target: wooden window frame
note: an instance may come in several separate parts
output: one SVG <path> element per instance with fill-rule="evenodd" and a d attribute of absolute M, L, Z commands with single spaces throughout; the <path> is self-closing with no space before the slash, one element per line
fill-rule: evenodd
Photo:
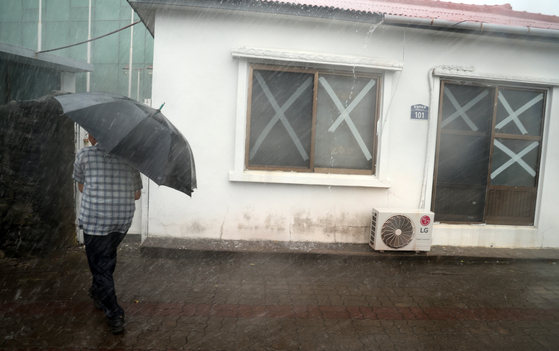
<path fill-rule="evenodd" d="M 380 106 L 382 86 L 382 74 L 371 73 L 353 72 L 334 70 L 272 65 L 262 64 L 249 64 L 247 113 L 245 151 L 245 169 L 259 171 L 281 171 L 307 173 L 338 174 L 351 175 L 376 175 L 376 170 L 378 143 L 378 133 L 376 129 L 380 113 Z M 249 155 L 250 151 L 250 136 L 252 105 L 252 86 L 254 70 L 263 70 L 313 74 L 313 92 L 311 142 L 309 160 L 309 168 L 299 167 L 264 166 L 258 165 L 250 165 Z M 315 137 L 317 117 L 318 89 L 318 79 L 320 75 L 353 76 L 364 78 L 376 79 L 376 104 L 374 112 L 374 133 L 372 156 L 372 168 L 369 170 L 356 169 L 334 168 L 314 167 L 315 143 Z"/>
<path fill-rule="evenodd" d="M 548 90 L 543 88 L 537 88 L 527 85 L 515 85 L 495 83 L 496 84 L 488 84 L 459 80 L 446 79 L 440 81 L 439 109 L 433 183 L 432 195 L 431 210 L 435 211 L 438 170 L 439 166 L 439 154 L 442 131 L 442 124 L 443 98 L 445 84 L 462 85 L 484 87 L 493 91 L 493 104 L 491 126 L 489 133 L 489 157 L 487 179 L 485 187 L 485 201 L 482 222 L 455 221 L 449 220 L 437 220 L 442 223 L 453 224 L 484 224 L 507 225 L 533 225 L 535 220 L 535 213 L 539 183 L 541 160 L 543 149 L 543 139 L 545 123 Z M 535 171 L 536 173 L 534 187 L 513 186 L 491 185 L 491 171 L 493 168 L 493 152 L 495 139 L 528 140 L 540 141 L 539 150 Z M 495 128 L 497 119 L 498 95 L 500 89 L 538 92 L 543 94 L 543 102 L 541 114 L 541 124 L 539 136 L 515 134 L 497 133 Z M 513 220 L 509 217 L 488 216 L 489 207 L 488 200 L 491 193 L 500 190 L 505 190 L 511 192 L 520 192 L 531 193 L 535 198 L 533 206 L 531 209 L 532 215 L 531 219 L 527 221 L 522 219 Z M 449 130 L 444 133 L 449 134 L 480 136 L 486 135 L 488 133 L 481 132 L 454 130 Z"/>

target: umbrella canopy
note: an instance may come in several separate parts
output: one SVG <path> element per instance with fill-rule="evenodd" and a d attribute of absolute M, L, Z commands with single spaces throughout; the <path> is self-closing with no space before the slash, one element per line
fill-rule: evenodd
<path fill-rule="evenodd" d="M 97 92 L 81 93 L 64 95 L 53 97 L 61 104 L 64 114 L 77 123 L 88 132 L 95 137 L 106 151 L 120 158 L 158 184 L 167 186 L 182 192 L 190 196 L 196 185 L 195 164 L 191 149 L 186 139 L 177 129 L 161 112 L 137 101 L 116 94 Z"/>

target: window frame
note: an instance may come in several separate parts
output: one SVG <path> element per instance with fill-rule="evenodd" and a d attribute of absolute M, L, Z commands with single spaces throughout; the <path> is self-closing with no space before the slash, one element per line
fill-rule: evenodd
<path fill-rule="evenodd" d="M 237 63 L 236 106 L 234 111 L 233 154 L 232 162 L 228 177 L 230 182 L 243 183 L 258 183 L 345 187 L 387 189 L 393 185 L 388 176 L 390 135 L 391 116 L 393 113 L 390 107 L 393 95 L 397 86 L 397 80 L 404 66 L 404 62 L 380 58 L 310 51 L 276 49 L 241 46 L 230 49 L 232 57 Z M 378 142 L 376 169 L 376 175 L 357 175 L 272 171 L 266 171 L 246 170 L 245 162 L 246 135 L 249 65 L 255 63 L 262 63 L 284 65 L 311 66 L 315 68 L 323 68 L 350 71 L 357 70 L 361 72 L 382 73 L 383 81 L 383 88 L 381 94 L 380 106 L 381 111 L 377 128 Z"/>
<path fill-rule="evenodd" d="M 246 133 L 244 165 L 245 169 L 251 171 L 274 171 L 322 174 L 360 175 L 369 176 L 376 176 L 377 162 L 378 138 L 378 123 L 380 116 L 381 94 L 383 86 L 383 76 L 381 73 L 359 72 L 354 72 L 341 70 L 279 65 L 275 64 L 255 63 L 249 63 L 246 123 Z M 249 160 L 250 146 L 250 133 L 252 113 L 252 89 L 253 75 L 255 70 L 261 70 L 312 74 L 313 78 L 313 97 L 311 119 L 311 140 L 309 160 L 309 167 L 292 167 L 251 165 Z M 373 148 L 371 151 L 371 169 L 328 168 L 327 167 L 314 167 L 316 134 L 319 76 L 327 75 L 376 79 L 375 93 L 376 103 L 374 107 L 373 138 Z"/>
<path fill-rule="evenodd" d="M 479 224 L 502 225 L 515 225 L 534 226 L 537 218 L 538 203 L 542 162 L 543 155 L 545 151 L 544 146 L 545 126 L 547 117 L 549 89 L 535 84 L 515 84 L 511 82 L 480 82 L 473 80 L 469 80 L 446 78 L 441 78 L 439 84 L 439 96 L 435 154 L 431 203 L 431 210 L 436 211 L 435 205 L 436 203 L 437 181 L 439 170 L 439 154 L 442 131 L 442 116 L 445 84 L 461 85 L 482 87 L 493 90 L 493 99 L 489 135 L 489 156 L 487 178 L 485 189 L 485 199 L 482 222 L 444 220 L 436 219 L 439 223 L 454 224 Z M 491 173 L 493 169 L 494 143 L 496 139 L 525 140 L 539 141 L 539 151 L 535 170 L 536 174 L 534 187 L 494 185 L 491 184 Z M 496 132 L 498 102 L 498 97 L 500 89 L 507 90 L 516 90 L 543 93 L 543 103 L 542 107 L 540 132 L 538 136 L 517 134 L 500 133 Z M 511 221 L 509 217 L 488 216 L 490 192 L 499 190 L 506 190 L 512 192 L 517 192 L 521 191 L 534 194 L 535 198 L 531 210 L 532 215 L 529 221 L 523 220 Z M 447 134 L 480 135 L 481 132 L 455 130 L 447 132 Z"/>

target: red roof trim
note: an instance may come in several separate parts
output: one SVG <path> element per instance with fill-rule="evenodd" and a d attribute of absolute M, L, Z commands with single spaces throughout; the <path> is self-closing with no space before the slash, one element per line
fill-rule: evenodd
<path fill-rule="evenodd" d="M 559 30 L 559 17 L 513 10 L 511 4 L 497 5 L 476 5 L 457 3 L 435 0 L 263 0 L 261 1 L 298 5 L 329 8 L 335 8 L 361 12 L 380 13 L 405 17 L 437 19 L 460 22 L 464 21 L 514 26 L 541 28 Z"/>

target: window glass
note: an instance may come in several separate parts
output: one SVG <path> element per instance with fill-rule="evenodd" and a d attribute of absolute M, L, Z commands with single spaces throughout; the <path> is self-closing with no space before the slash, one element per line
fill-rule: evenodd
<path fill-rule="evenodd" d="M 254 65 L 251 70 L 252 74 L 251 88 L 248 114 L 249 118 L 246 161 L 248 169 L 262 169 L 313 172 L 359 174 L 372 174 L 374 169 L 376 140 L 375 127 L 377 122 L 379 79 L 378 75 L 372 75 L 324 72 L 317 70 L 258 65 Z"/>
<path fill-rule="evenodd" d="M 489 136 L 470 136 L 455 134 L 442 134 L 440 144 L 438 182 L 444 183 L 478 185 L 485 185 L 487 182 L 487 178 L 489 159 Z"/>
<path fill-rule="evenodd" d="M 490 90 L 484 87 L 463 85 L 452 85 L 448 84 L 444 86 L 441 127 L 444 129 L 449 129 L 479 132 L 484 132 L 489 131 L 492 111 L 493 95 Z"/>
<path fill-rule="evenodd" d="M 435 213 L 437 220 L 479 222 L 483 221 L 483 217 L 485 202 L 485 190 L 487 183 L 487 178 L 489 159 L 489 135 L 472 136 L 453 133 L 442 133 L 440 139 L 440 145 L 435 204 Z"/>
<path fill-rule="evenodd" d="M 501 139 L 497 138 L 494 141 L 491 180 L 491 185 L 519 186 L 532 187 L 536 187 L 536 177 L 537 173 L 538 159 L 540 152 L 540 141 L 528 140 Z"/>
<path fill-rule="evenodd" d="M 309 162 L 311 149 L 313 74 L 279 71 L 254 70 L 253 75 L 250 120 L 249 164 L 267 166 L 302 167 L 309 168 Z"/>
<path fill-rule="evenodd" d="M 315 152 L 314 167 L 372 170 L 373 157 L 377 88 L 377 79 L 348 76 L 322 75 L 319 79 L 318 89 Z"/>
<path fill-rule="evenodd" d="M 464 85 L 445 84 L 442 95 L 443 101 L 441 113 L 441 131 L 439 143 L 437 183 L 434 205 L 436 220 L 475 222 L 483 222 L 489 159 L 492 92 L 485 87 Z"/>
<path fill-rule="evenodd" d="M 498 94 L 497 117 L 495 129 L 497 133 L 527 135 L 537 136 L 541 135 L 543 106 L 544 102 L 544 95 L 542 92 L 518 90 L 506 89 L 500 89 Z"/>

